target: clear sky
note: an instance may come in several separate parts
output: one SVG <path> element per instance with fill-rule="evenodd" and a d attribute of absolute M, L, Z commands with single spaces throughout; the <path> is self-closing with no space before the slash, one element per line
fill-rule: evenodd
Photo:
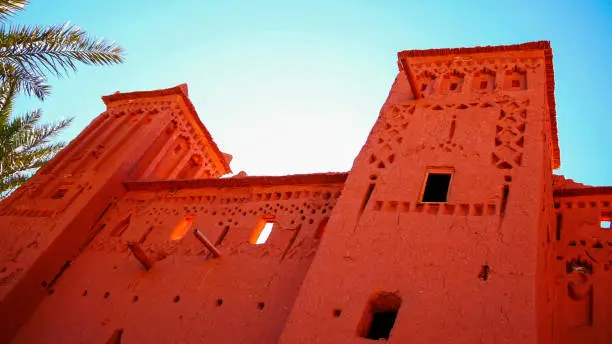
<path fill-rule="evenodd" d="M 235 172 L 244 170 L 251 175 L 271 175 L 348 170 L 371 129 L 397 72 L 396 53 L 401 50 L 519 43 L 538 40 L 550 40 L 553 48 L 562 169 L 556 171 L 585 184 L 612 185 L 612 114 L 610 110 L 612 73 L 612 43 L 612 1 L 452 1 L 314 0 L 295 1 L 109 0 L 102 1 L 62 0 L 32 0 L 32 4 L 13 22 L 33 24 L 75 23 L 92 34 L 118 41 L 127 51 L 125 64 L 109 67 L 83 67 L 69 78 L 50 80 L 54 88 L 51 97 L 42 104 L 30 99 L 20 98 L 18 109 L 42 107 L 47 120 L 75 116 L 76 122 L 61 138 L 70 141 L 96 116 L 105 110 L 100 97 L 118 91 L 152 90 L 188 83 L 192 101 L 221 150 L 234 156 L 231 166 Z"/>

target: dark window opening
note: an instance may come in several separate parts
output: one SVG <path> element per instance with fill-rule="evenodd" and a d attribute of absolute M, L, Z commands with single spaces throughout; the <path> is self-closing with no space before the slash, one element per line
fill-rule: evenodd
<path fill-rule="evenodd" d="M 490 271 L 490 269 L 488 265 L 483 265 L 477 277 L 483 281 L 485 281 L 488 279 Z"/>
<path fill-rule="evenodd" d="M 451 173 L 428 173 L 426 181 L 425 188 L 423 192 L 422 202 L 447 202 L 447 198 L 451 177 Z"/>
<path fill-rule="evenodd" d="M 68 189 L 63 188 L 59 188 L 61 189 L 56 190 L 52 196 L 50 197 L 53 199 L 61 199 L 65 196 L 68 191 Z"/>
<path fill-rule="evenodd" d="M 562 222 L 562 214 L 557 214 L 556 219 L 556 240 L 559 241 L 561 240 Z"/>
<path fill-rule="evenodd" d="M 511 82 L 512 87 L 517 88 L 515 87 L 520 87 L 520 81 L 515 79 L 516 80 L 512 80 L 512 84 Z"/>
<path fill-rule="evenodd" d="M 387 312 L 376 312 L 372 314 L 372 323 L 369 331 L 366 337 L 368 339 L 378 340 L 379 339 L 388 339 L 391 331 L 394 325 L 397 315 L 397 311 L 391 311 Z"/>
<path fill-rule="evenodd" d="M 121 328 L 114 331 L 111 335 L 111 336 L 106 343 L 109 344 L 121 344 L 122 340 L 122 336 L 124 331 L 125 330 Z"/>
<path fill-rule="evenodd" d="M 457 83 L 451 83 L 450 88 L 448 88 L 452 91 L 456 90 L 458 85 Z"/>
<path fill-rule="evenodd" d="M 385 292 L 380 292 L 371 297 L 367 305 L 363 316 L 358 328 L 358 336 L 373 340 L 388 339 L 394 326 L 402 301 L 400 297 L 397 293 Z"/>
<path fill-rule="evenodd" d="M 485 80 L 484 80 L 480 82 L 480 89 L 486 89 L 488 85 L 488 82 Z"/>

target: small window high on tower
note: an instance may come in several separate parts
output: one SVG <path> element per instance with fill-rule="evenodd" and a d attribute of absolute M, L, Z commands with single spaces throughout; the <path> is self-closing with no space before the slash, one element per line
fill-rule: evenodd
<path fill-rule="evenodd" d="M 174 241 L 175 240 L 179 240 L 184 237 L 187 232 L 191 226 L 195 218 L 193 215 L 185 215 L 184 218 L 179 221 L 172 231 L 171 235 L 170 236 L 170 240 Z M 128 219 L 128 225 L 129 223 L 129 217 Z"/>
<path fill-rule="evenodd" d="M 447 198 L 452 174 L 450 171 L 432 171 L 427 173 L 424 188 L 422 194 L 421 202 L 447 202 Z"/>
<path fill-rule="evenodd" d="M 600 228 L 606 230 L 612 230 L 612 212 L 605 212 L 601 214 L 600 221 Z"/>
<path fill-rule="evenodd" d="M 275 219 L 271 216 L 265 216 L 259 220 L 256 225 L 251 234 L 250 240 L 249 241 L 251 244 L 258 245 L 264 244 L 268 239 L 271 234 L 274 224 Z"/>

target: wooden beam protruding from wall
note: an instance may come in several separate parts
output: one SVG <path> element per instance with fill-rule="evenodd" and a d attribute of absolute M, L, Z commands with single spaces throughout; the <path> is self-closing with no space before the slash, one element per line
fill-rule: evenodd
<path fill-rule="evenodd" d="M 415 99 L 421 99 L 422 97 L 421 91 L 416 82 L 416 81 L 415 77 L 410 68 L 409 63 L 407 59 L 400 59 L 400 64 L 407 78 L 413 94 Z"/>

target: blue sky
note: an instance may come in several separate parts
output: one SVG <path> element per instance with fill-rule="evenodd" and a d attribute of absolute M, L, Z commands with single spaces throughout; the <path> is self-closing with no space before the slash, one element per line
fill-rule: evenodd
<path fill-rule="evenodd" d="M 612 1 L 602 1 L 495 1 L 348 1 L 208 1 L 108 0 L 104 1 L 60 0 L 50 1 L 35 0 L 13 22 L 33 24 L 75 23 L 93 35 L 117 41 L 126 49 L 126 63 L 110 67 L 83 67 L 69 78 L 51 79 L 53 94 L 42 104 L 24 97 L 19 100 L 18 109 L 42 107 L 46 120 L 75 116 L 76 122 L 61 138 L 69 141 L 105 108 L 100 97 L 111 93 L 164 88 L 183 83 L 189 84 L 190 96 L 201 118 L 222 150 L 233 155 L 232 170 L 244 170 L 251 175 L 269 175 L 348 170 L 371 129 L 397 72 L 396 53 L 402 50 L 520 43 L 537 40 L 550 40 L 553 46 L 562 169 L 556 171 L 585 184 L 612 185 L 611 139 L 612 113 L 609 109 L 612 46 L 609 42 L 612 31 Z"/>

